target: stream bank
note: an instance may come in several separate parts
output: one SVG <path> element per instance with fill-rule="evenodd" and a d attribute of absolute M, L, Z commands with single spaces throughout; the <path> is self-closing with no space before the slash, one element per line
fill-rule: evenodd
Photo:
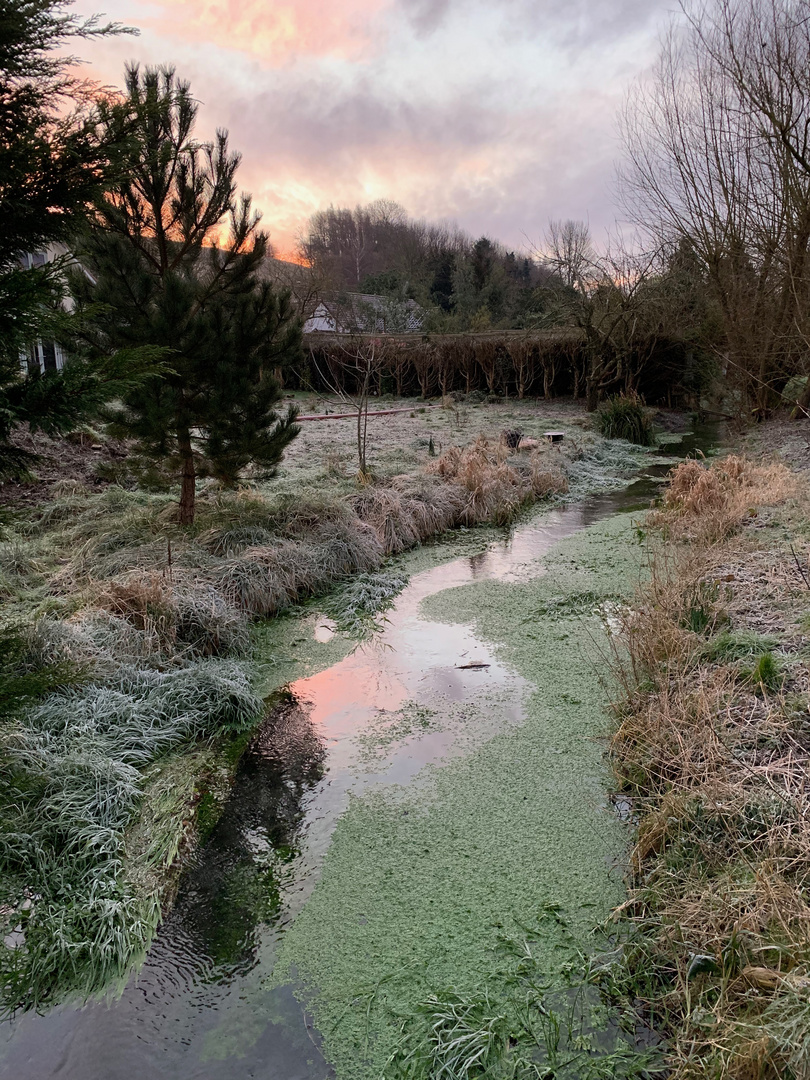
<path fill-rule="evenodd" d="M 655 556 L 647 584 L 619 621 L 630 659 L 616 699 L 612 755 L 620 793 L 634 808 L 636 823 L 627 894 L 614 932 L 627 943 L 622 980 L 644 1014 L 666 1040 L 666 1074 L 676 1080 L 698 1076 L 755 1077 L 759 1080 L 798 1080 L 807 1076 L 810 1059 L 810 911 L 807 888 L 810 877 L 810 610 L 810 497 L 806 476 L 767 452 L 760 462 L 733 456 L 706 464 L 687 461 L 674 472 L 660 508 L 647 518 Z M 761 442 L 783 441 L 788 433 L 764 426 L 755 433 Z M 789 433 L 806 467 L 806 440 L 797 424 Z"/>
<path fill-rule="evenodd" d="M 437 949 L 435 976 L 450 970 L 453 952 L 438 946 L 456 909 L 427 916 L 431 890 L 447 893 L 446 882 L 477 903 L 471 872 L 452 861 L 461 850 L 483 861 L 503 838 L 513 854 L 487 871 L 506 920 L 515 896 L 518 916 L 547 904 L 554 888 L 568 880 L 555 853 L 571 834 L 557 808 L 577 815 L 588 836 L 569 843 L 573 922 L 581 934 L 598 919 L 599 909 L 573 910 L 595 887 L 597 902 L 608 906 L 621 884 L 609 865 L 622 855 L 622 828 L 604 807 L 604 772 L 598 743 L 601 692 L 595 682 L 585 694 L 563 689 L 568 672 L 586 678 L 582 658 L 571 665 L 574 649 L 591 645 L 602 629 L 603 601 L 633 584 L 641 555 L 628 516 L 600 525 L 599 521 L 649 500 L 650 484 L 535 516 L 486 550 L 416 574 L 395 606 L 380 640 L 291 688 L 294 701 L 285 730 L 291 745 L 303 747 L 292 767 L 260 742 L 247 760 L 226 814 L 181 890 L 176 908 L 163 925 L 141 973 L 113 1005 L 61 1006 L 45 1017 L 20 1017 L 0 1053 L 0 1068 L 20 1079 L 47 1076 L 112 1080 L 132 1074 L 175 1078 L 324 1077 L 329 1071 L 293 992 L 317 981 L 320 993 L 313 1006 L 328 1037 L 324 1052 L 344 1070 L 359 1069 L 357 1039 L 372 1065 L 387 1053 L 385 1011 L 420 995 L 426 983 L 376 1001 L 369 1016 L 369 1051 L 363 1013 L 353 1006 L 332 1033 L 326 1021 L 346 1006 L 346 985 L 336 985 L 353 964 L 352 950 L 340 948 L 324 968 L 318 928 L 303 917 L 345 886 L 346 894 L 323 925 L 332 927 L 326 946 L 345 937 L 354 950 L 353 985 L 366 997 L 381 957 L 402 967 L 408 920 L 387 860 L 392 836 L 411 845 L 403 860 L 422 885 L 418 897 L 406 891 L 419 931 L 411 942 L 416 960 Z M 478 918 L 461 913 L 458 932 L 459 975 L 473 985 L 491 958 L 491 909 L 484 904 Z M 505 778 L 492 797 L 508 785 L 513 754 L 523 755 L 548 783 L 532 793 L 528 771 L 519 776 L 521 799 L 502 804 L 498 827 L 474 796 L 489 774 Z M 395 933 L 370 967 L 363 957 L 387 934 L 351 869 L 356 853 L 371 874 L 377 866 L 381 906 Z M 447 623 L 447 611 L 420 608 L 423 599 L 450 586 L 463 622 Z M 448 815 L 460 813 L 466 830 L 450 844 L 439 841 Z M 551 667 L 534 666 L 545 641 L 557 660 Z M 562 541 L 546 575 L 537 560 Z M 523 865 L 507 837 L 529 843 Z M 437 877 L 423 874 L 433 842 Z M 550 889 L 534 880 L 538 865 L 549 871 Z M 377 864 L 368 861 L 369 838 L 377 835 Z M 463 669 L 463 653 L 490 667 Z M 578 598 L 570 612 L 559 601 L 567 592 Z M 613 566 L 604 561 L 604 543 L 614 544 Z M 297 973 L 295 986 L 279 978 L 284 970 Z M 550 826 L 534 837 L 541 813 Z M 581 750 L 586 768 L 570 768 Z M 524 822 L 525 801 L 536 810 Z M 414 552 L 415 567 L 430 554 Z"/>

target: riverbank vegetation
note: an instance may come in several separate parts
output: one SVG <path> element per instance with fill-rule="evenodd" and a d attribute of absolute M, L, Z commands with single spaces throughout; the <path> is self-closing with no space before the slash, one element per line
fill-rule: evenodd
<path fill-rule="evenodd" d="M 412 442 L 408 472 L 396 429 L 372 441 L 373 476 L 359 488 L 351 464 L 351 425 L 336 420 L 331 438 L 313 423 L 279 477 L 229 492 L 214 485 L 199 494 L 194 527 L 181 526 L 172 495 L 112 484 L 94 493 L 77 481 L 58 481 L 49 501 L 6 516 L 0 548 L 0 578 L 5 618 L 17 626 L 18 645 L 0 688 L 10 703 L 0 742 L 8 782 L 0 806 L 0 907 L 6 944 L 2 951 L 2 1008 L 43 1007 L 70 993 L 90 993 L 120 976 L 146 947 L 177 882 L 178 857 L 187 855 L 197 836 L 197 809 L 218 813 L 237 760 L 264 709 L 252 685 L 250 624 L 359 576 L 325 605 L 339 630 L 360 638 L 405 582 L 383 571 L 388 557 L 456 527 L 512 520 L 524 505 L 565 494 L 571 481 L 575 494 L 619 484 L 638 467 L 643 452 L 575 427 L 572 413 L 552 417 L 568 434 L 560 447 L 538 437 L 549 420 L 482 405 L 467 415 L 418 413 L 416 403 L 399 423 L 425 431 Z M 525 452 L 505 445 L 491 425 L 517 421 L 533 435 Z M 318 448 L 323 437 L 331 449 L 321 458 Z"/>
<path fill-rule="evenodd" d="M 689 461 L 674 469 L 660 509 L 647 517 L 652 554 L 652 577 L 621 617 L 621 639 L 628 656 L 617 669 L 622 683 L 610 748 L 621 798 L 637 824 L 627 899 L 616 912 L 626 970 L 623 987 L 642 1007 L 644 1020 L 664 1038 L 669 1075 L 776 1078 L 805 1076 L 809 1053 L 810 917 L 806 894 L 810 870 L 810 836 L 806 777 L 808 765 L 808 555 L 810 494 L 806 479 L 779 463 L 758 464 L 733 455 L 711 464 Z"/>

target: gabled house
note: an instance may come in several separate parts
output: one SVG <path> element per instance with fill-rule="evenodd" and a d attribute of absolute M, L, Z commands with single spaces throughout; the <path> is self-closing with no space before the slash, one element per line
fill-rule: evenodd
<path fill-rule="evenodd" d="M 424 321 L 424 310 L 412 299 L 401 301 L 377 295 L 353 293 L 343 293 L 336 295 L 323 297 L 317 304 L 314 311 L 304 324 L 304 333 L 322 332 L 341 334 L 395 334 L 420 332 Z"/>

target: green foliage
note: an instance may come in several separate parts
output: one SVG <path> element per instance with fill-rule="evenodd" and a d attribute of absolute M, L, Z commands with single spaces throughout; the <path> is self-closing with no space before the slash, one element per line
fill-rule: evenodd
<path fill-rule="evenodd" d="M 135 440 L 145 476 L 153 485 L 181 480 L 180 522 L 190 524 L 194 518 L 196 478 L 210 475 L 232 487 L 250 463 L 268 477 L 297 431 L 294 408 L 279 417 L 273 409 L 281 394 L 271 371 L 301 357 L 301 326 L 287 293 L 276 294 L 260 273 L 268 250 L 248 195 L 236 196 L 235 175 L 240 158 L 228 149 L 227 133 L 219 131 L 214 144 L 199 144 L 192 138 L 198 109 L 187 83 L 177 80 L 172 69 L 148 69 L 142 74 L 134 67 L 127 70 L 127 103 L 131 117 L 125 181 L 98 202 L 93 227 L 84 235 L 79 254 L 93 277 L 74 272 L 70 286 L 85 321 L 87 350 L 91 356 L 103 356 L 121 349 L 149 346 L 169 357 L 167 370 L 122 396 L 121 405 L 108 413 L 113 434 Z"/>
<path fill-rule="evenodd" d="M 390 1075 L 405 1078 L 429 1078 L 442 1076 L 452 1080 L 471 1080 L 505 1075 L 500 1065 L 509 1044 L 509 1024 L 506 1016 L 496 1012 L 485 993 L 463 997 L 451 992 L 439 996 L 433 995 L 419 1005 L 419 1013 L 424 1017 L 426 1029 L 423 1042 L 394 1058 Z"/>
<path fill-rule="evenodd" d="M 38 663 L 32 651 L 30 636 L 18 629 L 5 628 L 0 631 L 0 724 L 16 715 L 25 707 L 53 692 L 77 683 L 86 678 L 85 668 L 68 661 L 53 663 Z"/>
<path fill-rule="evenodd" d="M 680 625 L 693 633 L 702 635 L 715 630 L 721 625 L 727 622 L 727 615 L 719 606 L 720 592 L 716 583 L 700 582 L 684 594 Z M 719 642 L 719 647 L 723 649 L 723 642 Z"/>
<path fill-rule="evenodd" d="M 34 459 L 9 441 L 12 433 L 22 422 L 49 433 L 64 431 L 119 389 L 127 376 L 127 363 L 70 364 L 65 372 L 21 373 L 20 358 L 36 338 L 65 342 L 74 328 L 70 316 L 62 309 L 64 257 L 42 266 L 23 267 L 21 257 L 67 241 L 83 218 L 89 202 L 118 175 L 121 148 L 126 135 L 126 114 L 120 106 L 99 100 L 90 105 L 82 83 L 72 72 L 75 60 L 65 52 L 73 40 L 121 32 L 116 24 L 100 25 L 97 18 L 83 19 L 65 12 L 65 5 L 57 0 L 0 0 L 0 197 L 0 479 L 24 474 Z"/>
<path fill-rule="evenodd" d="M 757 688 L 763 691 L 775 691 L 781 686 L 783 679 L 782 666 L 778 658 L 770 651 L 766 651 L 760 656 L 752 669 L 744 672 L 745 677 Z"/>
<path fill-rule="evenodd" d="M 735 631 L 724 630 L 708 642 L 703 651 L 703 657 L 712 662 L 732 662 L 760 654 L 764 651 L 772 649 L 776 643 L 776 638 L 760 635 L 751 631 Z"/>
<path fill-rule="evenodd" d="M 595 420 L 597 429 L 603 437 L 611 439 L 621 439 L 642 446 L 652 446 L 655 442 L 653 425 L 638 395 L 631 393 L 618 395 L 610 398 L 598 408 Z"/>
<path fill-rule="evenodd" d="M 384 1067 L 384 1080 L 534 1080 L 553 1077 L 559 1080 L 596 1080 L 600 1078 L 648 1080 L 665 1072 L 663 1056 L 656 1047 L 640 1051 L 623 1034 L 622 1024 L 630 1013 L 634 989 L 615 947 L 599 955 L 586 956 L 577 949 L 561 911 L 552 904 L 523 938 L 501 937 L 500 957 L 494 960 L 491 974 L 484 986 L 465 994 L 453 989 L 427 995 L 412 1014 L 402 1019 L 400 1041 Z M 538 943 L 549 938 L 555 941 L 556 965 L 550 970 L 539 962 Z M 613 1007 L 608 1013 L 595 988 L 603 991 Z"/>

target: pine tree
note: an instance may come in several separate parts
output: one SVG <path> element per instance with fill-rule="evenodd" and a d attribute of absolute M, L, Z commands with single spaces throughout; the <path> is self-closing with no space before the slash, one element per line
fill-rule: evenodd
<path fill-rule="evenodd" d="M 169 370 L 130 391 L 110 417 L 115 433 L 134 440 L 152 479 L 180 480 L 180 523 L 194 522 L 196 478 L 210 475 L 232 486 L 248 464 L 256 464 L 263 475 L 270 475 L 297 431 L 292 407 L 281 417 L 272 409 L 282 396 L 272 371 L 301 357 L 301 326 L 287 294 L 276 294 L 260 273 L 268 249 L 249 195 L 237 196 L 234 178 L 241 157 L 229 150 L 227 131 L 218 131 L 213 144 L 197 142 L 193 137 L 197 108 L 187 83 L 176 78 L 173 68 L 128 68 L 126 78 L 127 101 L 132 124 L 126 178 L 98 203 L 95 219 L 78 252 L 90 275 L 74 273 L 71 284 L 80 310 L 95 304 L 91 340 L 97 350 L 127 349 L 146 345 L 165 350 Z"/>
<path fill-rule="evenodd" d="M 13 429 L 23 422 L 52 433 L 70 426 L 117 386 L 121 356 L 101 364 L 70 364 L 64 372 L 33 373 L 23 378 L 20 357 L 35 338 L 58 338 L 64 331 L 62 260 L 30 269 L 21 264 L 22 257 L 56 243 L 64 243 L 116 169 L 119 144 L 127 129 L 118 105 L 96 99 L 92 90 L 73 75 L 74 58 L 64 53 L 71 40 L 121 32 L 122 27 L 70 15 L 61 0 L 0 0 L 0 478 L 24 471 L 31 458 L 9 442 Z M 115 116 L 116 123 L 100 123 Z"/>

